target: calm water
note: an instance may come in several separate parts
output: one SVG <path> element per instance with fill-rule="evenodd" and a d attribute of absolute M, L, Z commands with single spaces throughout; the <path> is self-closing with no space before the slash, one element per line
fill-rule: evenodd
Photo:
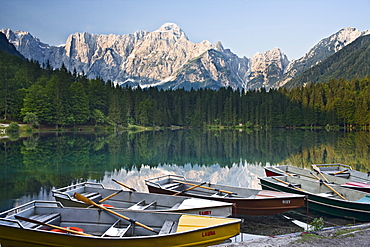
<path fill-rule="evenodd" d="M 256 188 L 260 188 L 257 177 L 264 176 L 263 166 L 290 164 L 307 168 L 314 163 L 340 163 L 351 165 L 353 169 L 365 171 L 370 170 L 369 162 L 370 156 L 370 132 L 341 132 L 286 130 L 252 131 L 254 132 L 224 131 L 183 130 L 172 131 L 161 131 L 133 134 L 128 133 L 107 135 L 79 134 L 38 134 L 15 141 L 2 142 L 0 154 L 0 211 L 2 211 L 35 199 L 52 200 L 51 190 L 78 182 L 89 181 L 102 182 L 106 187 L 121 188 L 110 179 L 116 179 L 140 191 L 147 191 L 143 180 L 152 177 L 170 173 L 183 175 L 193 180 Z"/>

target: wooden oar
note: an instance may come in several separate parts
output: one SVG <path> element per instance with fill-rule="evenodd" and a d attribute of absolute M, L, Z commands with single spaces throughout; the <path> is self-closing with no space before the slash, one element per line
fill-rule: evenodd
<path fill-rule="evenodd" d="M 322 176 L 325 181 L 325 182 L 329 183 L 329 182 L 326 178 L 322 173 L 320 169 L 320 167 L 319 169 L 316 165 L 312 165 L 312 168 L 316 171 Z"/>
<path fill-rule="evenodd" d="M 343 173 L 349 170 L 347 169 L 337 172 L 333 173 L 333 175 L 335 175 Z"/>
<path fill-rule="evenodd" d="M 222 190 L 221 190 L 214 188 L 204 186 L 200 186 L 200 188 L 209 189 L 207 190 L 212 190 L 224 193 L 237 195 L 238 194 L 233 192 Z M 191 183 L 175 180 L 173 181 L 175 182 L 185 184 L 194 186 L 196 185 Z"/>
<path fill-rule="evenodd" d="M 329 185 L 324 181 L 323 181 L 317 176 L 311 172 L 312 175 L 317 179 L 322 181 L 324 185 L 328 187 L 330 189 L 336 194 L 344 200 L 348 201 L 347 200 L 345 197 L 344 197 Z"/>
<path fill-rule="evenodd" d="M 276 167 L 273 167 L 274 169 L 285 174 L 289 176 L 293 177 L 295 176 L 291 174 L 280 169 Z"/>
<path fill-rule="evenodd" d="M 81 232 L 80 232 L 66 228 L 57 226 L 50 224 L 42 222 L 36 220 L 23 217 L 15 215 L 14 217 L 19 220 L 20 220 L 32 223 L 39 225 L 41 225 L 48 226 L 48 227 L 64 231 L 69 232 L 75 234 L 77 234 L 87 236 L 94 236 L 89 234 L 88 234 Z"/>
<path fill-rule="evenodd" d="M 118 191 L 100 200 L 99 203 L 101 203 L 113 197 L 122 192 L 122 190 Z"/>
<path fill-rule="evenodd" d="M 308 192 L 292 184 L 285 181 L 279 179 L 275 177 L 271 177 L 276 180 L 277 180 L 277 181 L 285 184 L 289 186 L 290 187 L 292 187 L 303 192 L 307 193 Z"/>
<path fill-rule="evenodd" d="M 158 233 L 158 232 L 151 228 L 139 222 L 133 220 L 126 216 L 122 215 L 107 208 L 103 206 L 98 204 L 82 195 L 76 192 L 74 195 L 75 198 L 84 202 L 88 204 L 93 205 L 102 209 L 108 212 L 126 220 L 134 223 L 137 225 L 142 227 L 153 232 Z"/>
<path fill-rule="evenodd" d="M 174 196 L 178 195 L 182 193 L 184 193 L 190 190 L 194 189 L 198 187 L 200 187 L 208 182 L 203 182 L 203 183 L 196 185 L 193 186 L 189 188 L 182 191 L 178 192 L 172 195 Z"/>
<path fill-rule="evenodd" d="M 111 180 L 113 181 L 124 187 L 125 187 L 130 190 L 134 192 L 136 192 L 136 189 L 133 188 L 126 185 L 121 182 L 118 181 L 114 179 Z"/>

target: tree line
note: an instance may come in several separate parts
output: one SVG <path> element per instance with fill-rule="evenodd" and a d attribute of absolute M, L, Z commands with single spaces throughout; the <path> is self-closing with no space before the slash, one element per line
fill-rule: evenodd
<path fill-rule="evenodd" d="M 365 126 L 370 124 L 370 76 L 359 79 L 348 80 L 340 79 L 332 79 L 324 83 L 312 84 L 291 89 L 281 88 L 268 91 L 261 89 L 252 91 L 234 90 L 230 88 L 222 88 L 217 91 L 209 89 L 187 90 L 182 89 L 174 90 L 160 90 L 156 88 L 137 88 L 121 87 L 110 81 L 106 82 L 100 78 L 88 79 L 85 75 L 67 71 L 65 65 L 58 69 L 52 69 L 49 64 L 40 64 L 36 61 L 29 61 L 0 52 L 0 113 L 3 119 L 22 121 L 31 114 L 37 117 L 38 123 L 51 125 L 62 126 L 110 124 L 116 126 L 127 126 L 131 124 L 146 126 L 201 126 L 212 125 L 233 126 L 288 127 L 336 125 L 345 126 L 352 125 Z"/>

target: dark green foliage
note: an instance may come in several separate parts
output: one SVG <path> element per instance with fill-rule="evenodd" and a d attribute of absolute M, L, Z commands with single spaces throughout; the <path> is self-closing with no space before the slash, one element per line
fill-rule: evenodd
<path fill-rule="evenodd" d="M 269 128 L 280 127 L 321 126 L 347 126 L 352 125 L 365 126 L 370 124 L 370 76 L 351 80 L 337 79 L 331 79 L 324 83 L 313 84 L 288 90 L 284 88 L 267 91 L 263 89 L 245 92 L 228 88 L 222 88 L 217 91 L 207 88 L 192 89 L 162 90 L 155 88 L 142 89 L 124 88 L 115 85 L 111 82 L 105 82 L 100 78 L 88 79 L 83 75 L 69 73 L 63 65 L 61 69 L 53 70 L 47 64 L 48 69 L 41 69 L 38 63 L 28 61 L 2 52 L 0 56 L 0 114 L 5 119 L 9 118 L 21 122 L 27 114 L 33 113 L 40 124 L 54 124 L 58 128 L 62 126 L 73 126 L 81 124 L 123 126 L 127 127 L 129 123 L 144 126 L 192 126 L 199 127 L 213 125 Z"/>
<path fill-rule="evenodd" d="M 366 35 L 358 38 L 353 42 L 315 66 L 307 70 L 287 83 L 286 87 L 291 88 L 309 83 L 320 83 L 328 81 L 333 78 L 342 78 L 350 80 L 354 78 L 361 78 L 370 74 L 370 35 Z"/>
<path fill-rule="evenodd" d="M 15 55 L 19 57 L 24 59 L 24 58 L 16 49 L 12 44 L 8 42 L 7 38 L 4 33 L 0 32 L 0 51 L 2 51 L 6 52 L 6 53 L 11 55 Z"/>
<path fill-rule="evenodd" d="M 7 134 L 8 133 L 13 132 L 19 132 L 20 126 L 17 124 L 19 123 L 13 122 L 12 121 L 6 129 Z"/>

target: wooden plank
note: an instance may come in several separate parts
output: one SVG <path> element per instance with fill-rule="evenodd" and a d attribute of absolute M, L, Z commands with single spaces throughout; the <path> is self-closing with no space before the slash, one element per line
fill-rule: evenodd
<path fill-rule="evenodd" d="M 29 217 L 28 218 L 32 220 L 35 220 L 40 222 L 47 223 L 54 219 L 61 216 L 60 215 L 59 213 L 51 213 L 49 214 L 39 214 L 33 215 Z M 27 228 L 34 228 L 41 225 L 28 222 L 29 223 L 23 223 L 23 226 Z"/>

